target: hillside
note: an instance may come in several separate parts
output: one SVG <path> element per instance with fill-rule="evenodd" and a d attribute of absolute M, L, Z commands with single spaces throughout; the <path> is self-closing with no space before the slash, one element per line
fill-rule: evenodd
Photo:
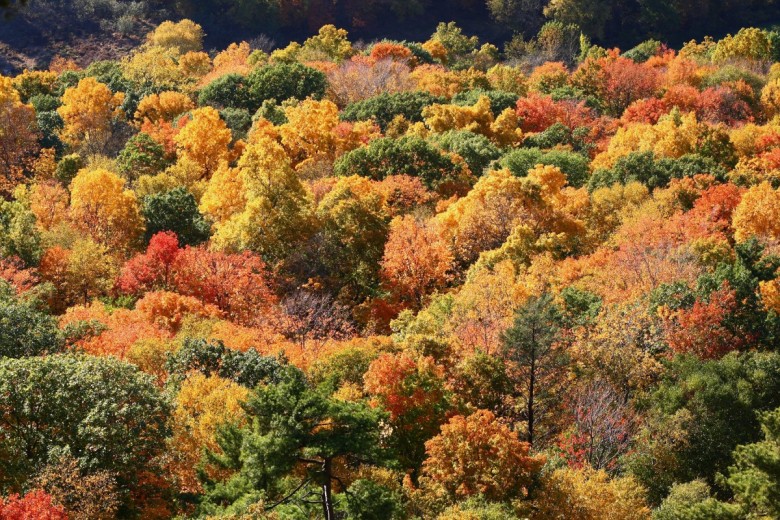
<path fill-rule="evenodd" d="M 604 44 L 617 19 L 574 18 L 563 0 L 552 3 L 557 18 L 499 48 L 483 16 L 464 24 L 439 22 L 424 36 L 431 11 L 421 11 L 414 25 L 381 31 L 371 20 L 411 3 L 381 2 L 356 18 L 353 4 L 302 4 L 304 18 L 287 19 L 298 10 L 273 12 L 273 32 L 239 27 L 232 33 L 179 16 L 163 21 L 162 4 L 75 3 L 28 3 L 8 19 L 21 46 L 5 46 L 13 72 L 0 75 L 0 520 L 267 519 L 750 520 L 780 518 L 778 460 L 780 449 L 780 31 L 748 26 L 718 37 L 703 36 L 675 46 L 653 37 L 624 48 Z M 260 3 L 227 3 L 225 18 L 252 14 Z M 328 17 L 351 20 L 349 31 L 332 24 L 303 28 Z M 176 8 L 202 14 L 216 4 L 192 2 Z M 459 16 L 485 7 L 463 3 L 450 12 Z M 644 18 L 659 5 L 642 2 Z M 653 32 L 638 21 L 634 34 Z"/>
<path fill-rule="evenodd" d="M 331 24 L 347 29 L 354 40 L 369 42 L 384 38 L 415 41 L 425 40 L 441 20 L 454 21 L 467 32 L 501 48 L 517 34 L 529 40 L 550 19 L 575 24 L 595 42 L 606 47 L 617 46 L 628 48 L 653 37 L 673 47 L 709 35 L 718 38 L 747 25 L 769 27 L 780 22 L 780 8 L 775 0 L 756 0 L 733 2 L 709 1 L 693 3 L 682 0 L 671 0 L 657 3 L 633 0 L 457 0 L 450 2 L 427 0 L 375 0 L 355 2 L 350 0 L 252 0 L 237 2 L 229 0 L 176 1 L 166 0 L 14 0 L 0 5 L 6 16 L 0 19 L 0 72 L 17 73 L 27 67 L 46 67 L 54 55 L 69 58 L 84 66 L 95 60 L 120 57 L 141 41 L 150 28 L 167 19 L 191 18 L 204 28 L 206 50 L 223 49 L 232 42 L 243 40 L 282 47 L 293 41 L 302 41 L 316 33 L 321 26 Z"/>

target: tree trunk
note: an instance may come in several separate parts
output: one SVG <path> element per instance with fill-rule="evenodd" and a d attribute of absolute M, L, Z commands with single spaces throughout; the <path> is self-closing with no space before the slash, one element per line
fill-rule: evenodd
<path fill-rule="evenodd" d="M 325 520 L 335 520 L 335 513 L 332 500 L 331 486 L 332 478 L 332 459 L 326 458 L 323 464 L 323 473 L 322 494 L 323 512 L 325 516 Z"/>

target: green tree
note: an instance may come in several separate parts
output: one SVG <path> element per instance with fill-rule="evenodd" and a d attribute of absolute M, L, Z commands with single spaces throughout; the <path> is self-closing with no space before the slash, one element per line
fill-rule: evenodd
<path fill-rule="evenodd" d="M 321 505 L 323 518 L 333 520 L 336 514 L 332 493 L 334 484 L 340 481 L 336 463 L 351 465 L 375 460 L 380 454 L 380 424 L 383 414 L 362 402 L 347 402 L 330 397 L 331 388 L 313 388 L 302 372 L 294 367 L 287 367 L 279 383 L 258 387 L 244 406 L 250 421 L 245 427 L 226 429 L 218 440 L 222 453 L 207 453 L 209 462 L 237 471 L 227 482 L 206 482 L 207 492 L 201 505 L 201 512 L 208 514 L 221 511 L 238 512 L 243 505 L 265 497 L 267 510 L 279 504 L 314 501 Z"/>
<path fill-rule="evenodd" d="M 25 488 L 26 481 L 54 456 L 68 452 L 79 461 L 79 466 L 87 472 L 109 470 L 117 476 L 117 482 L 125 489 L 132 488 L 138 471 L 148 468 L 153 458 L 162 451 L 167 433 L 168 402 L 155 386 L 152 377 L 142 374 L 136 367 L 111 357 L 101 358 L 87 356 L 58 354 L 53 356 L 16 359 L 0 358 L 0 485 L 7 489 Z"/>
<path fill-rule="evenodd" d="M 253 103 L 246 107 L 251 112 L 257 111 L 265 100 L 274 99 L 280 102 L 292 98 L 302 100 L 308 98 L 321 99 L 324 95 L 327 88 L 327 80 L 325 74 L 315 69 L 298 63 L 270 65 L 253 71 L 246 78 Z"/>
<path fill-rule="evenodd" d="M 36 224 L 36 217 L 29 208 L 20 201 L 0 201 L 0 257 L 16 256 L 23 260 L 26 265 L 36 265 L 42 253 L 40 233 Z"/>
<path fill-rule="evenodd" d="M 340 176 L 360 175 L 375 180 L 381 180 L 390 175 L 407 175 L 419 178 L 429 188 L 436 189 L 450 183 L 461 183 L 469 174 L 463 166 L 455 162 L 453 158 L 420 138 L 411 136 L 398 139 L 384 138 L 375 139 L 366 146 L 354 150 L 344 155 L 337 160 L 334 166 L 335 173 Z"/>
<path fill-rule="evenodd" d="M 350 121 L 374 120 L 380 127 L 384 131 L 394 118 L 401 116 L 411 122 L 423 122 L 422 111 L 425 107 L 438 103 L 442 104 L 446 103 L 446 99 L 438 97 L 426 92 L 414 91 L 415 92 L 383 93 L 374 97 L 349 104 L 340 115 L 343 120 Z"/>
<path fill-rule="evenodd" d="M 452 130 L 441 134 L 434 135 L 432 141 L 445 151 L 454 153 L 460 156 L 465 160 L 471 171 L 474 175 L 481 175 L 492 162 L 501 156 L 500 150 L 485 136 L 464 130 Z"/>
<path fill-rule="evenodd" d="M 733 462 L 732 451 L 739 445 L 758 441 L 761 436 L 760 413 L 780 407 L 780 354 L 750 352 L 741 354 L 731 353 L 719 360 L 704 361 L 692 356 L 680 356 L 671 362 L 663 379 L 650 399 L 646 425 L 640 433 L 636 451 L 628 460 L 629 469 L 648 489 L 651 501 L 658 503 L 674 483 L 701 479 L 723 492 L 723 487 L 715 477 L 719 473 L 724 473 Z"/>
<path fill-rule="evenodd" d="M 534 168 L 538 164 L 557 166 L 566 176 L 569 186 L 580 187 L 586 183 L 590 174 L 590 162 L 588 157 L 578 153 L 562 150 L 543 151 L 537 148 L 525 148 L 511 151 L 500 159 L 499 163 L 501 167 L 508 168 L 513 175 L 520 177 L 525 177 L 530 169 Z"/>
<path fill-rule="evenodd" d="M 176 233 L 181 246 L 189 245 L 194 246 L 208 240 L 210 235 L 210 224 L 199 211 L 194 197 L 185 187 L 178 187 L 166 192 L 153 194 L 144 198 L 142 202 L 142 212 L 146 222 L 145 240 L 147 241 L 158 232 L 169 231 Z"/>
<path fill-rule="evenodd" d="M 20 301 L 11 295 L 8 287 L 0 286 L 0 357 L 18 358 L 22 357 L 56 353 L 62 349 L 63 343 L 55 318 L 35 308 L 32 303 Z"/>
<path fill-rule="evenodd" d="M 653 520 L 738 520 L 743 518 L 737 506 L 724 503 L 711 496 L 710 486 L 702 480 L 695 480 L 691 482 L 674 485 L 669 494 L 653 513 Z"/>
<path fill-rule="evenodd" d="M 525 425 L 526 440 L 531 444 L 544 440 L 549 434 L 549 416 L 555 404 L 562 399 L 561 390 L 563 371 L 568 363 L 568 357 L 559 345 L 562 315 L 549 294 L 545 294 L 539 297 L 531 297 L 526 304 L 516 311 L 513 325 L 502 334 L 502 343 L 505 357 L 516 366 L 515 384 L 524 404 L 518 414 L 520 419 Z"/>
<path fill-rule="evenodd" d="M 765 440 L 750 444 L 738 446 L 733 454 L 735 464 L 729 468 L 729 475 L 727 482 L 735 494 L 737 501 L 745 506 L 751 518 L 780 518 L 780 407 L 772 411 L 761 414 L 761 427 Z"/>
<path fill-rule="evenodd" d="M 229 349 L 220 341 L 209 341 L 198 338 L 187 338 L 180 349 L 169 356 L 166 362 L 166 369 L 172 376 L 178 376 L 182 379 L 192 371 L 198 371 L 207 377 L 215 375 L 223 378 L 232 380 L 239 384 L 248 388 L 253 389 L 261 384 L 278 383 L 284 371 L 286 360 L 260 354 L 253 348 L 243 352 Z"/>
<path fill-rule="evenodd" d="M 231 108 L 240 108 L 248 110 L 257 110 L 259 107 L 249 90 L 249 85 L 245 77 L 239 74 L 231 73 L 219 77 L 201 89 L 198 95 L 198 105 L 203 106 L 208 105 L 218 109 Z"/>
<path fill-rule="evenodd" d="M 119 171 L 126 178 L 132 181 L 143 175 L 154 175 L 165 169 L 169 164 L 165 157 L 165 152 L 162 146 L 151 138 L 148 134 L 142 132 L 135 135 L 129 139 L 122 150 L 118 155 L 116 160 Z"/>

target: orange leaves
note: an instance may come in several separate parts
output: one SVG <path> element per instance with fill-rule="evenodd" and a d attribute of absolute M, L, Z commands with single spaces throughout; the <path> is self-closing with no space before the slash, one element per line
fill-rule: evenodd
<path fill-rule="evenodd" d="M 241 254 L 229 254 L 211 251 L 202 247 L 179 249 L 176 235 L 167 231 L 153 237 L 146 252 L 128 261 L 117 284 L 119 289 L 128 294 L 138 294 L 155 289 L 173 289 L 183 295 L 195 297 L 205 304 L 212 305 L 224 312 L 227 318 L 245 324 L 258 324 L 268 320 L 272 308 L 276 303 L 276 298 L 269 288 L 269 280 L 265 265 L 259 257 L 248 252 Z M 212 310 L 204 309 L 205 315 L 213 315 Z M 176 304 L 191 305 L 180 302 Z"/>
<path fill-rule="evenodd" d="M 691 309 L 682 309 L 668 315 L 665 320 L 666 328 L 666 337 L 670 346 L 675 352 L 695 355 L 703 359 L 719 358 L 731 351 L 736 350 L 752 341 L 750 335 L 728 326 L 727 321 L 730 315 L 736 311 L 739 304 L 734 290 L 725 281 L 721 288 L 710 295 L 708 301 L 697 300 Z"/>
<path fill-rule="evenodd" d="M 259 257 L 248 252 L 241 254 L 229 254 L 210 251 L 204 248 L 187 247 L 179 253 L 175 265 L 174 286 L 179 293 L 197 298 L 205 303 L 214 305 L 225 313 L 226 318 L 242 324 L 260 324 L 269 320 L 272 316 L 276 298 L 269 288 L 269 277 L 264 263 Z"/>
<path fill-rule="evenodd" d="M 16 184 L 22 177 L 26 169 L 32 166 L 32 159 L 37 147 L 38 135 L 34 109 L 30 106 L 22 103 L 17 92 L 13 87 L 11 78 L 0 76 L 0 192 L 10 193 Z"/>
<path fill-rule="evenodd" d="M 375 396 L 375 401 L 390 413 L 391 421 L 397 421 L 414 410 L 425 410 L 418 416 L 426 417 L 425 411 L 431 411 L 443 400 L 443 374 L 440 368 L 436 366 L 431 358 L 420 358 L 416 360 L 403 352 L 402 354 L 383 354 L 371 363 L 364 377 L 364 387 L 366 392 Z M 428 420 L 435 419 L 429 415 Z"/>
<path fill-rule="evenodd" d="M 169 331 L 173 334 L 178 332 L 185 316 L 195 316 L 205 318 L 212 318 L 219 317 L 221 313 L 215 306 L 202 303 L 196 298 L 165 291 L 157 291 L 148 293 L 136 303 L 136 310 L 149 322 L 164 330 Z"/>
<path fill-rule="evenodd" d="M 517 434 L 495 417 L 489 410 L 479 410 L 468 417 L 460 415 L 451 418 L 449 422 L 442 426 L 440 434 L 426 442 L 427 458 L 423 465 L 423 475 L 421 479 L 423 486 L 441 486 L 450 495 L 458 499 L 480 494 L 490 500 L 502 500 L 526 497 L 529 487 L 545 461 L 543 456 L 533 457 L 529 455 L 529 444 L 518 439 Z"/>
<path fill-rule="evenodd" d="M 561 123 L 572 129 L 586 125 L 594 119 L 589 109 L 585 107 L 584 102 L 562 101 L 555 101 L 549 96 L 532 93 L 526 97 L 520 98 L 517 103 L 516 113 L 520 121 L 520 127 L 523 132 L 539 132 L 544 130 L 555 123 Z"/>
<path fill-rule="evenodd" d="M 391 222 L 389 237 L 385 247 L 381 275 L 396 298 L 412 308 L 422 307 L 426 296 L 438 289 L 442 289 L 450 278 L 454 258 L 437 231 L 429 225 L 419 224 L 412 215 L 398 218 Z"/>
<path fill-rule="evenodd" d="M 762 239 L 773 241 L 780 238 L 780 193 L 767 182 L 762 182 L 761 184 L 751 187 L 743 196 L 733 215 L 733 224 L 735 231 L 735 237 L 737 241 L 743 241 L 748 239 L 752 236 L 756 236 Z"/>

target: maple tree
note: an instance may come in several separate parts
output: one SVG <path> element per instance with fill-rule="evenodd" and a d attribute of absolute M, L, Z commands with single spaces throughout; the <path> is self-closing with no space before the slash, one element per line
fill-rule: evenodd
<path fill-rule="evenodd" d="M 381 275 L 397 298 L 415 308 L 423 305 L 425 297 L 435 290 L 443 288 L 448 281 L 453 260 L 452 255 L 446 245 L 431 228 L 421 227 L 411 215 L 392 220 L 383 258 Z"/>
<path fill-rule="evenodd" d="M 421 480 L 424 485 L 432 484 L 441 486 L 453 497 L 465 497 L 478 494 L 493 500 L 500 500 L 510 497 L 524 497 L 534 478 L 545 461 L 543 457 L 533 457 L 529 455 L 529 445 L 519 440 L 516 433 L 500 422 L 488 410 L 479 410 L 467 417 L 459 415 L 451 418 L 441 429 L 441 433 L 426 442 L 426 459 L 423 465 Z"/>
<path fill-rule="evenodd" d="M 12 495 L 4 499 L 0 497 L 0 515 L 9 520 L 68 520 L 68 515 L 65 510 L 61 506 L 54 503 L 51 496 L 41 490 L 33 490 L 22 496 L 16 495 Z"/>

